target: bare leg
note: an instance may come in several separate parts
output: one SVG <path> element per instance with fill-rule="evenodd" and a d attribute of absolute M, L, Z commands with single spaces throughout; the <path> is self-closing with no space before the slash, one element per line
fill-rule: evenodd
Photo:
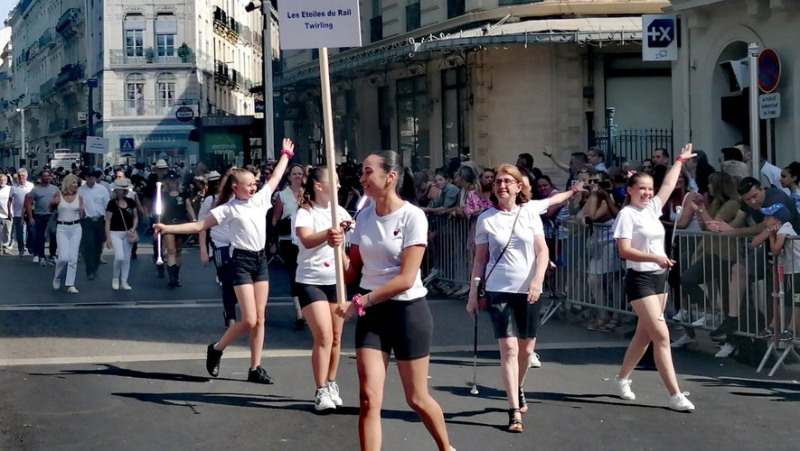
<path fill-rule="evenodd" d="M 269 282 L 263 281 L 254 283 L 254 295 L 256 311 L 256 326 L 250 330 L 250 340 L 249 340 L 251 355 L 251 368 L 255 368 L 260 365 L 263 347 L 265 332 L 265 312 L 269 288 Z"/>
<path fill-rule="evenodd" d="M 527 372 L 529 367 L 528 362 L 531 355 L 533 354 L 536 341 L 536 337 L 531 339 L 517 339 L 519 352 L 518 357 L 518 383 L 519 387 L 523 386 Z"/>
<path fill-rule="evenodd" d="M 440 406 L 428 392 L 428 383 L 429 355 L 421 358 L 397 362 L 400 375 L 408 405 L 418 414 L 437 445 L 440 451 L 451 451 L 443 413 Z"/>
<path fill-rule="evenodd" d="M 215 347 L 221 351 L 241 336 L 249 332 L 256 327 L 257 323 L 256 303 L 254 297 L 254 289 L 253 285 L 248 284 L 235 286 L 234 289 L 241 312 L 241 321 L 236 322 L 230 327 L 226 331 Z"/>
<path fill-rule="evenodd" d="M 316 388 L 325 386 L 329 371 L 333 341 L 333 335 L 331 313 L 327 300 L 321 300 L 312 303 L 303 308 L 302 312 L 307 321 L 313 337 L 312 355 L 311 357 L 313 374 Z"/>
<path fill-rule="evenodd" d="M 519 346 L 517 337 L 509 337 L 507 338 L 502 338 L 498 340 L 500 349 L 501 359 L 501 370 L 503 381 L 507 394 L 509 408 L 515 409 L 519 408 L 518 398 L 519 376 L 520 369 L 519 368 Z M 522 365 L 527 367 L 527 361 Z"/>
<path fill-rule="evenodd" d="M 331 313 L 332 323 L 333 339 L 331 349 L 328 376 L 328 380 L 334 381 L 336 377 L 340 360 L 341 342 L 342 332 L 344 323 L 344 319 L 335 313 L 337 306 L 335 303 L 329 303 L 329 308 Z"/>
<path fill-rule="evenodd" d="M 359 379 L 359 396 L 360 400 L 359 419 L 359 434 L 362 451 L 380 451 L 382 442 L 381 417 L 381 410 L 386 372 L 389 356 L 379 350 L 367 348 L 361 348 L 356 350 L 357 358 L 357 368 Z"/>

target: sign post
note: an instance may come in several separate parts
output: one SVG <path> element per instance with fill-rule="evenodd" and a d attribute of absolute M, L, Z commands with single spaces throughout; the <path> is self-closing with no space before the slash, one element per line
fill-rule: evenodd
<path fill-rule="evenodd" d="M 326 158 L 330 194 L 331 218 L 333 227 L 339 226 L 337 183 L 336 178 L 336 160 L 328 52 L 328 47 L 361 47 L 361 32 L 359 6 L 359 0 L 279 0 L 279 21 L 281 33 L 281 49 L 319 49 L 320 74 Z M 342 248 L 339 246 L 334 249 L 334 258 L 337 284 L 337 303 L 346 301 Z"/>
<path fill-rule="evenodd" d="M 750 43 L 748 48 L 750 75 L 750 138 L 752 177 L 760 180 L 760 137 L 759 100 L 759 89 L 755 86 L 758 79 L 758 59 L 760 48 L 757 43 Z"/>
<path fill-rule="evenodd" d="M 760 118 L 767 120 L 767 147 L 774 162 L 776 156 L 772 137 L 774 133 L 774 128 L 773 119 L 779 118 L 781 114 L 781 100 L 780 93 L 775 92 L 780 80 L 781 70 L 780 58 L 775 50 L 767 48 L 760 52 L 758 59 L 758 81 L 759 89 L 764 93 L 759 98 L 759 110 Z"/>

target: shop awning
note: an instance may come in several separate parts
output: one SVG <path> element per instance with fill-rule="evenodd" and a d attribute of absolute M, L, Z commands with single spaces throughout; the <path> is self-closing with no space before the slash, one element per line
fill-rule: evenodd
<path fill-rule="evenodd" d="M 363 70 L 374 64 L 385 64 L 429 57 L 431 53 L 459 49 L 476 49 L 486 46 L 508 44 L 563 43 L 574 43 L 582 45 L 602 45 L 608 43 L 639 43 L 642 37 L 641 26 L 641 17 L 595 17 L 597 18 L 527 20 L 511 23 L 490 24 L 446 34 L 411 37 L 380 46 L 369 45 L 359 49 L 353 49 L 331 56 L 330 61 L 330 71 L 332 75 L 350 70 Z M 274 82 L 277 88 L 289 86 L 297 82 L 319 77 L 319 69 L 318 62 L 305 64 L 286 71 Z"/>
<path fill-rule="evenodd" d="M 139 134 L 161 134 L 188 133 L 196 128 L 190 124 L 176 125 L 136 125 L 110 124 L 104 132 Z"/>

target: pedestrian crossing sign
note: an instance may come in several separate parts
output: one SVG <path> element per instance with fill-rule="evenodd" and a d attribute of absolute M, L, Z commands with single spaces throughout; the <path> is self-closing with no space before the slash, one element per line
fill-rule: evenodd
<path fill-rule="evenodd" d="M 133 155 L 135 151 L 134 138 L 120 138 L 120 153 L 124 155 L 124 154 L 128 154 Z"/>

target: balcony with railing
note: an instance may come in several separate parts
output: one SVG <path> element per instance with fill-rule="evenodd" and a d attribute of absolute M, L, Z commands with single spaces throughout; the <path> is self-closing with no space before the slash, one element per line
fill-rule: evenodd
<path fill-rule="evenodd" d="M 111 113 L 113 117 L 150 117 L 175 118 L 176 110 L 184 106 L 191 108 L 195 115 L 198 116 L 198 102 L 195 100 L 125 100 L 121 101 L 111 101 Z"/>
<path fill-rule="evenodd" d="M 54 47 L 57 43 L 56 39 L 57 35 L 54 28 L 51 27 L 46 30 L 38 40 L 39 46 L 42 49 Z"/>
<path fill-rule="evenodd" d="M 57 22 L 55 29 L 56 32 L 67 38 L 73 37 L 78 31 L 78 26 L 82 21 L 83 17 L 81 9 L 77 8 L 71 8 L 64 12 Z"/>
<path fill-rule="evenodd" d="M 82 64 L 69 64 L 62 67 L 59 74 L 55 80 L 55 86 L 58 87 L 62 86 L 70 82 L 79 81 L 84 77 L 84 72 Z"/>
<path fill-rule="evenodd" d="M 173 55 L 158 55 L 158 51 L 147 52 L 143 55 L 135 55 L 134 49 L 115 49 L 109 51 L 109 57 L 108 61 L 111 66 L 134 66 L 157 65 L 168 65 L 172 66 L 181 65 L 194 65 L 197 61 L 195 53 L 190 50 L 185 53 L 181 53 L 180 48 L 172 50 Z"/>
<path fill-rule="evenodd" d="M 226 63 L 219 61 L 215 61 L 215 80 L 222 82 L 226 82 L 230 81 L 230 77 L 231 71 Z"/>

